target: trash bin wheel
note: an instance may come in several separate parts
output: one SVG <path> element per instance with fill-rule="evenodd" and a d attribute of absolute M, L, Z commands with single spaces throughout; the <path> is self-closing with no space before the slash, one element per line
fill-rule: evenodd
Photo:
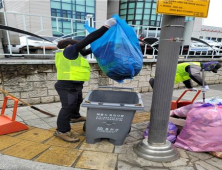
<path fill-rule="evenodd" d="M 85 133 L 86 129 L 86 122 L 84 122 L 83 126 L 83 130 Z M 128 133 L 128 135 L 131 131 L 131 126 Z"/>

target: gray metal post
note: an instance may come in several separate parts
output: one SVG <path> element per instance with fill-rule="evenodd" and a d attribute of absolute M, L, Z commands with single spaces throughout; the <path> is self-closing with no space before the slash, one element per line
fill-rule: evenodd
<path fill-rule="evenodd" d="M 155 77 L 154 89 L 152 101 L 150 126 L 148 140 L 143 140 L 134 147 L 134 151 L 140 156 L 146 159 L 159 162 L 166 162 L 175 160 L 179 158 L 179 155 L 177 151 L 166 138 L 170 110 L 173 91 L 174 86 L 174 82 L 176 70 L 181 43 L 181 39 L 183 35 L 184 29 L 184 25 L 185 17 L 177 16 L 163 15 L 163 19 L 161 29 L 160 42 L 156 68 Z"/>

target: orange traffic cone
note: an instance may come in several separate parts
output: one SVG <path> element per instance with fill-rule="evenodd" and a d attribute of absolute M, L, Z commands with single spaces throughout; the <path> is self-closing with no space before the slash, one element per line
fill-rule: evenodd
<path fill-rule="evenodd" d="M 11 133 L 20 131 L 30 129 L 27 126 L 19 122 L 15 121 L 16 117 L 18 102 L 18 100 L 10 96 L 6 96 L 4 99 L 4 100 L 1 113 L 0 118 L 0 135 L 8 134 Z M 8 99 L 10 99 L 14 100 L 14 105 L 12 117 L 11 117 L 4 115 L 6 106 L 7 104 Z"/>

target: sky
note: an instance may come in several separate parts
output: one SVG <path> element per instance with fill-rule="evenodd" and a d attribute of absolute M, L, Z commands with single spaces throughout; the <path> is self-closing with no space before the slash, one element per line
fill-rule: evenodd
<path fill-rule="evenodd" d="M 222 27 L 222 0 L 210 0 L 210 5 L 209 9 L 208 16 L 207 18 L 203 19 L 203 25 L 212 26 L 218 27 Z"/>

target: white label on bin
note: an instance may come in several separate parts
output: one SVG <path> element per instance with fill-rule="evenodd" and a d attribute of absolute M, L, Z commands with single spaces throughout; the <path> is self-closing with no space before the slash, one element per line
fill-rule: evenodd
<path fill-rule="evenodd" d="M 97 127 L 97 132 L 110 133 L 115 133 L 119 131 L 119 129 L 111 128 L 109 128 Z"/>
<path fill-rule="evenodd" d="M 124 115 L 111 114 L 97 113 L 96 116 L 96 120 L 104 120 L 119 121 L 123 121 Z"/>

